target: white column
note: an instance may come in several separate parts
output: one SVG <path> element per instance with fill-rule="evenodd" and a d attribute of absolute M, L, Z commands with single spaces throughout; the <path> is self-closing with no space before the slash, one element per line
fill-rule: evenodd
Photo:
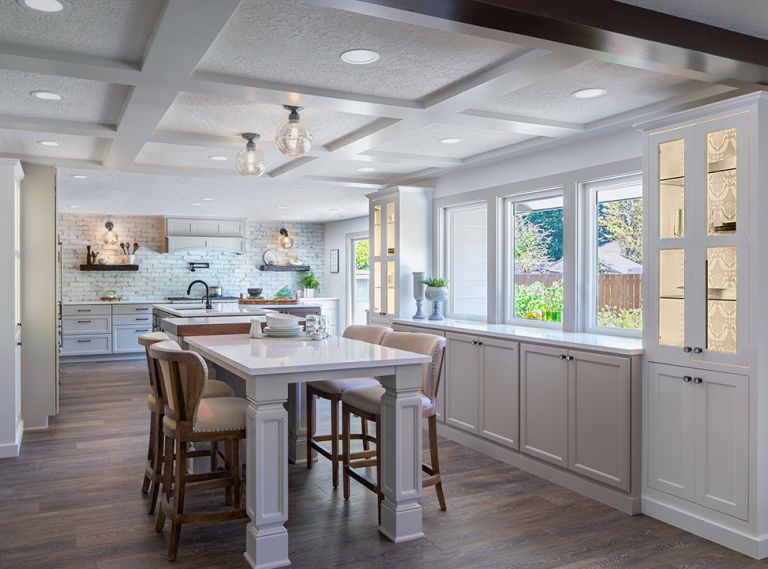
<path fill-rule="evenodd" d="M 248 385 L 248 397 L 251 402 L 246 414 L 247 451 L 246 456 L 246 509 L 251 522 L 247 525 L 245 559 L 252 569 L 263 569 L 290 566 L 288 555 L 288 533 L 283 523 L 288 519 L 288 416 L 284 407 L 287 396 L 284 386 L 279 396 L 275 385 L 266 385 L 268 378 L 264 378 L 265 382 L 254 385 Z"/>
<path fill-rule="evenodd" d="M 396 375 L 382 377 L 381 381 L 386 391 L 381 401 L 382 445 L 382 477 L 381 486 L 385 498 L 381 506 L 381 519 L 379 531 L 395 543 L 413 540 L 424 537 L 422 530 L 422 509 L 418 501 L 422 493 L 421 480 L 421 400 L 417 393 L 420 386 L 422 369 L 420 364 L 397 366 Z"/>
<path fill-rule="evenodd" d="M 289 438 L 288 455 L 291 463 L 305 465 L 307 458 L 307 415 L 306 411 L 307 407 L 305 383 L 297 383 L 288 385 L 288 422 Z"/>

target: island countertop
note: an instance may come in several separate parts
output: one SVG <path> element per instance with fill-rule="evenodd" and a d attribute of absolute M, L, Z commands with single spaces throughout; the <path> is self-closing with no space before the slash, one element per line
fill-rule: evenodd
<path fill-rule="evenodd" d="M 204 317 L 249 316 L 257 316 L 265 314 L 264 310 L 296 309 L 321 309 L 321 306 L 316 304 L 275 304 L 243 305 L 236 303 L 214 303 L 210 310 L 206 309 L 198 303 L 192 304 L 158 304 L 154 305 L 155 309 L 179 318 Z"/>

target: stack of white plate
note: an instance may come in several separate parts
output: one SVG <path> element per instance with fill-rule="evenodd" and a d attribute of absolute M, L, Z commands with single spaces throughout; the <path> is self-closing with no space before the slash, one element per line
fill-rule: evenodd
<path fill-rule="evenodd" d="M 302 332 L 298 317 L 292 315 L 276 313 L 278 314 L 268 314 L 266 317 L 267 326 L 265 327 L 264 332 L 267 336 L 276 337 L 282 337 L 287 338 L 299 336 Z"/>

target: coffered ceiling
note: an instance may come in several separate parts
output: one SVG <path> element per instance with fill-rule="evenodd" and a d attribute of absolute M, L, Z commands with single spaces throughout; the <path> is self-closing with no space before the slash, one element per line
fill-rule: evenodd
<path fill-rule="evenodd" d="M 205 213 L 321 221 L 366 214 L 365 193 L 396 183 L 427 183 L 435 176 L 565 137 L 582 138 L 613 128 L 630 128 L 633 121 L 669 110 L 708 102 L 748 87 L 698 72 L 661 73 L 639 57 L 636 65 L 624 56 L 619 64 L 611 54 L 469 25 L 355 0 L 68 0 L 64 12 L 46 15 L 20 6 L 20 0 L 0 0 L 0 154 L 59 166 L 60 203 L 63 208 L 110 213 L 202 214 L 197 203 L 206 193 Z M 282 104 L 303 105 L 302 120 L 315 136 L 309 155 L 292 160 L 276 151 L 273 132 L 287 117 Z M 259 146 L 267 157 L 267 173 L 259 179 L 242 178 L 234 172 L 234 155 L 244 147 L 240 132 L 260 132 Z M 352 48 L 374 49 L 381 57 L 371 65 L 350 65 L 339 60 L 340 53 Z M 573 99 L 572 92 L 597 86 L 608 91 L 598 99 Z M 38 100 L 29 93 L 40 89 L 62 95 L 58 101 Z M 41 139 L 59 142 L 57 148 L 38 144 Z M 291 213 L 275 209 L 282 203 L 297 209 Z"/>

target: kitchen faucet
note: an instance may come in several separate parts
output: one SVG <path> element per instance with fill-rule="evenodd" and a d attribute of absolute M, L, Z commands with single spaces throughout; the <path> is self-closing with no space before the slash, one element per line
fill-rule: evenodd
<path fill-rule="evenodd" d="M 205 297 L 204 295 L 205 303 L 205 307 L 208 311 L 212 309 L 210 298 L 209 287 L 207 283 L 201 280 L 195 280 L 188 285 L 187 295 L 190 294 L 193 286 L 198 283 L 202 284 L 205 288 Z"/>

